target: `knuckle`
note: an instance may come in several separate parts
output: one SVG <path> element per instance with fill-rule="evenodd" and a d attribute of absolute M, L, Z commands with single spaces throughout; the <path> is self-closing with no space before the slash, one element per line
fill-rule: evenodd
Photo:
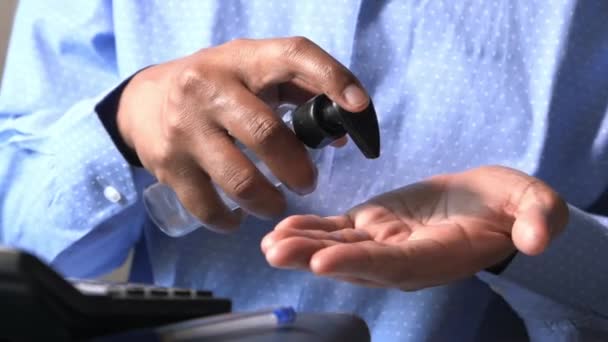
<path fill-rule="evenodd" d="M 227 187 L 229 192 L 234 196 L 240 199 L 246 200 L 250 199 L 255 195 L 256 191 L 256 171 L 252 168 L 242 168 L 237 170 L 227 170 L 225 173 Z"/>
<path fill-rule="evenodd" d="M 275 118 L 260 118 L 260 116 L 254 115 L 252 119 L 250 119 L 248 127 L 248 131 L 252 139 L 252 143 L 259 146 L 263 147 L 267 146 L 272 143 L 281 132 L 283 128 L 283 124 L 279 120 Z"/>
<path fill-rule="evenodd" d="M 179 165 L 175 165 L 172 169 L 172 173 L 175 178 L 179 180 L 188 179 L 190 179 L 197 170 L 194 169 L 191 165 L 182 163 Z"/>
<path fill-rule="evenodd" d="M 199 70 L 189 66 L 182 69 L 178 74 L 176 78 L 176 84 L 179 90 L 185 93 L 190 93 L 196 91 L 200 86 L 200 85 L 205 83 L 205 79 Z"/>
<path fill-rule="evenodd" d="M 212 73 L 204 71 L 191 65 L 188 65 L 180 70 L 175 77 L 174 85 L 169 92 L 169 103 L 180 105 L 191 102 L 189 100 L 195 98 L 197 103 L 201 102 L 201 99 L 205 99 L 202 103 L 213 103 L 216 99 L 220 98 L 221 93 L 216 82 L 214 82 Z"/>
<path fill-rule="evenodd" d="M 163 184 L 168 185 L 171 178 L 170 173 L 167 169 L 161 168 L 154 172 L 155 176 L 159 183 Z"/>
<path fill-rule="evenodd" d="M 556 195 L 540 180 L 536 178 L 528 178 L 522 182 L 521 190 L 521 194 L 519 196 L 518 206 L 521 205 L 527 201 L 532 201 L 536 203 L 548 205 L 555 201 L 556 201 Z"/>
<path fill-rule="evenodd" d="M 334 64 L 325 64 L 321 65 L 318 65 L 317 68 L 320 78 L 329 84 L 339 81 L 345 82 L 344 74 L 338 66 Z"/>
<path fill-rule="evenodd" d="M 161 170 L 157 176 L 157 177 L 162 176 L 166 179 L 168 178 L 168 171 L 173 165 L 175 161 L 175 153 L 172 147 L 168 144 L 161 144 L 151 152 L 151 159 L 153 164 L 157 168 Z"/>
<path fill-rule="evenodd" d="M 339 96 L 342 91 L 347 85 L 352 83 L 356 83 L 354 77 L 347 71 L 339 65 L 332 63 L 327 64 L 320 64 L 316 66 L 316 68 L 319 78 L 324 85 L 327 93 L 331 96 Z"/>
<path fill-rule="evenodd" d="M 187 113 L 179 112 L 168 112 L 164 117 L 164 137 L 170 141 L 174 141 L 182 137 L 185 132 L 187 132 L 190 125 L 190 121 Z"/>
<path fill-rule="evenodd" d="M 313 42 L 307 38 L 302 36 L 289 37 L 291 38 L 286 39 L 284 47 L 284 55 L 288 58 L 295 58 L 300 56 L 310 49 L 310 48 L 314 46 Z"/>

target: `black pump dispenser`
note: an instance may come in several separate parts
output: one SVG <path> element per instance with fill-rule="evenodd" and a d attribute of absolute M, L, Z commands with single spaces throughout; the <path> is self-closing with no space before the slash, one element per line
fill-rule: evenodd
<path fill-rule="evenodd" d="M 294 110 L 292 114 L 292 123 L 295 134 L 306 146 L 315 149 L 321 148 L 348 134 L 366 158 L 373 159 L 380 156 L 380 133 L 376 113 L 371 98 L 367 108 L 360 112 L 355 113 L 347 111 L 332 101 L 326 95 L 321 94 L 308 101 Z"/>

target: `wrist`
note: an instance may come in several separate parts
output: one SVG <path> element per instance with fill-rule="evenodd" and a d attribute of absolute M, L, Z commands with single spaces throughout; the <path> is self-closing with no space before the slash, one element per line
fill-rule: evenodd
<path fill-rule="evenodd" d="M 164 93 L 159 85 L 162 84 L 161 75 L 161 66 L 153 65 L 140 70 L 124 83 L 124 87 L 120 95 L 116 110 L 116 117 L 117 129 L 124 144 L 135 151 L 137 146 L 135 134 L 142 126 L 140 123 L 146 124 L 147 120 L 154 117 L 153 111 L 159 110 L 162 105 L 158 95 Z"/>
<path fill-rule="evenodd" d="M 130 128 L 128 123 L 127 116 L 124 112 L 120 113 L 121 103 L 125 103 L 124 99 L 129 97 L 125 97 L 125 92 L 132 80 L 139 74 L 141 70 L 136 73 L 122 82 L 115 88 L 103 99 L 96 105 L 95 110 L 98 116 L 116 147 L 128 163 L 133 166 L 142 167 L 141 162 L 134 149 L 132 141 L 128 133 Z"/>

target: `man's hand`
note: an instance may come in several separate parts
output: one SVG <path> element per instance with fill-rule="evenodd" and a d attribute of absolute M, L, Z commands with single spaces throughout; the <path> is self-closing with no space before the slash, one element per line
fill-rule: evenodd
<path fill-rule="evenodd" d="M 261 217 L 271 217 L 281 213 L 285 206 L 283 195 L 257 170 L 254 165 L 234 144 L 235 139 L 253 151 L 287 187 L 303 195 L 315 189 L 316 171 L 303 145 L 273 112 L 271 105 L 286 102 L 298 104 L 306 100 L 313 94 L 324 93 L 346 109 L 357 113 L 367 106 L 369 99 L 359 82 L 347 69 L 307 38 L 292 38 L 264 40 L 237 40 L 215 47 L 202 50 L 192 55 L 143 70 L 130 81 L 122 95 L 117 119 L 119 130 L 125 142 L 135 150 L 142 163 L 159 181 L 172 187 L 185 207 L 208 227 L 221 230 L 227 230 L 237 227 L 240 219 L 239 214 L 230 212 L 220 199 L 211 183 L 214 182 L 247 211 Z"/>
<path fill-rule="evenodd" d="M 517 250 L 530 255 L 541 253 L 553 237 L 564 228 L 568 220 L 568 206 L 551 188 L 541 181 L 515 170 L 503 167 L 482 167 L 461 173 L 437 176 L 381 195 L 353 208 L 346 215 L 324 218 L 313 216 L 292 216 L 283 221 L 262 240 L 262 249 L 269 263 L 276 267 L 308 270 L 314 273 L 368 286 L 387 287 L 412 290 L 442 284 L 470 275 L 496 264 Z"/>

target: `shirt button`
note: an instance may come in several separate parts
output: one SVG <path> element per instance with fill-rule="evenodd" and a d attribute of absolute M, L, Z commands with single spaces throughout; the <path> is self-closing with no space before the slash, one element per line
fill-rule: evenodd
<path fill-rule="evenodd" d="M 122 197 L 119 191 L 115 188 L 111 186 L 107 186 L 104 190 L 104 195 L 106 199 L 113 203 L 118 203 L 122 198 Z"/>

